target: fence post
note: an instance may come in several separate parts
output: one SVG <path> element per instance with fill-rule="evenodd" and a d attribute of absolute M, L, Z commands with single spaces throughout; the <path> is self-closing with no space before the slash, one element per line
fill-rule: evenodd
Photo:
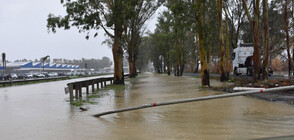
<path fill-rule="evenodd" d="M 94 80 L 91 81 L 92 88 L 92 92 L 96 91 L 95 90 L 94 84 Z"/>
<path fill-rule="evenodd" d="M 82 85 L 83 84 L 79 83 L 79 97 L 82 97 Z"/>
<path fill-rule="evenodd" d="M 69 88 L 69 90 L 70 102 L 74 101 L 73 100 L 73 86 L 74 85 L 70 84 L 68 86 Z"/>
<path fill-rule="evenodd" d="M 89 94 L 89 81 L 87 81 L 86 84 L 86 94 Z"/>

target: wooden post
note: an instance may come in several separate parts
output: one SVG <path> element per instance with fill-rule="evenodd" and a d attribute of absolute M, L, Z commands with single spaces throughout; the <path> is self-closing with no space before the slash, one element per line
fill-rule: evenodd
<path fill-rule="evenodd" d="M 113 80 L 110 80 L 110 84 L 113 84 L 112 81 Z"/>
<path fill-rule="evenodd" d="M 89 94 L 89 85 L 87 85 L 86 88 L 86 94 Z"/>
<path fill-rule="evenodd" d="M 103 87 L 103 82 L 101 80 L 101 90 Z"/>
<path fill-rule="evenodd" d="M 104 82 L 104 87 L 106 87 L 106 79 Z"/>
<path fill-rule="evenodd" d="M 86 94 L 89 94 L 89 81 L 87 81 L 86 84 Z"/>
<path fill-rule="evenodd" d="M 94 83 L 94 79 L 91 84 L 92 84 L 92 92 L 96 91 L 95 90 Z"/>
<path fill-rule="evenodd" d="M 82 97 L 82 83 L 79 83 L 79 97 Z"/>
<path fill-rule="evenodd" d="M 67 86 L 69 87 L 69 89 L 70 103 L 73 101 L 73 85 L 71 84 Z"/>

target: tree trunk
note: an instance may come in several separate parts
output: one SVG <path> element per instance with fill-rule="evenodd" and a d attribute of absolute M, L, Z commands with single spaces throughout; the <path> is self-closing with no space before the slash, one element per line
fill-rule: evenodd
<path fill-rule="evenodd" d="M 180 40 L 180 75 L 178 76 L 182 76 L 183 75 L 184 67 L 185 66 L 184 63 L 184 50 L 182 42 Z"/>
<path fill-rule="evenodd" d="M 289 37 L 289 27 L 288 23 L 289 25 L 288 19 L 288 15 L 287 8 L 288 0 L 285 0 L 284 9 L 284 16 L 285 24 L 286 40 L 287 49 L 288 61 L 288 76 L 289 80 L 290 78 L 291 72 L 290 74 L 291 68 L 291 57 L 290 52 Z"/>
<path fill-rule="evenodd" d="M 136 74 L 135 75 L 134 64 L 134 60 L 131 58 L 133 57 L 129 58 L 128 63 L 129 61 L 129 77 L 131 78 L 135 78 Z"/>
<path fill-rule="evenodd" d="M 269 37 L 268 30 L 269 32 L 268 27 L 268 0 L 263 0 L 263 13 L 264 23 L 263 21 L 264 25 L 264 39 L 265 55 L 263 61 L 262 79 L 268 79 L 268 75 L 267 70 L 268 65 L 269 49 Z"/>
<path fill-rule="evenodd" d="M 138 76 L 137 69 L 137 64 L 136 66 L 137 62 L 136 64 L 137 60 L 136 62 L 137 59 L 136 54 L 133 59 L 133 69 L 135 77 Z"/>
<path fill-rule="evenodd" d="M 224 50 L 223 35 L 223 31 L 222 16 L 222 0 L 217 0 L 218 8 L 218 13 L 219 29 L 219 40 L 220 56 L 220 80 L 221 82 L 226 81 L 227 77 L 226 79 L 226 75 L 224 69 Z"/>
<path fill-rule="evenodd" d="M 250 15 L 250 13 L 247 7 L 246 1 L 244 0 L 242 0 L 244 9 L 245 9 L 246 14 L 250 23 L 251 30 L 252 30 L 254 34 L 254 39 L 253 37 L 254 43 L 254 55 L 253 53 L 254 59 L 254 81 L 256 81 L 261 78 L 260 77 L 259 70 L 260 72 L 260 53 L 259 36 L 259 4 L 259 0 L 255 0 L 254 3 L 254 22 L 252 19 Z"/>
<path fill-rule="evenodd" d="M 124 80 L 123 61 L 123 53 L 122 42 L 123 24 L 124 21 L 122 16 L 121 15 L 120 11 L 116 10 L 117 9 L 122 5 L 122 1 L 113 1 L 115 2 L 113 10 L 113 16 L 115 17 L 119 17 L 114 20 L 114 41 L 112 49 L 114 65 L 114 75 L 113 84 L 119 85 L 120 84 L 124 84 Z"/>
<path fill-rule="evenodd" d="M 180 72 L 179 74 L 180 69 L 179 71 L 180 62 L 179 51 L 179 47 L 178 36 L 177 29 L 176 31 L 176 56 L 177 62 L 176 63 L 176 67 L 175 72 L 176 70 L 176 76 L 179 76 Z"/>
<path fill-rule="evenodd" d="M 208 69 L 207 58 L 207 54 L 205 50 L 204 51 L 203 42 L 203 33 L 199 33 L 199 47 L 200 53 L 201 69 L 201 78 L 202 86 L 205 86 L 206 85 L 210 87 L 209 73 Z"/>
<path fill-rule="evenodd" d="M 226 77 L 227 79 L 225 80 L 229 80 L 230 67 L 229 60 L 230 60 L 229 55 L 229 38 L 228 23 L 228 16 L 226 11 L 225 9 L 226 23 Z"/>
<path fill-rule="evenodd" d="M 256 82 L 259 78 L 260 80 L 260 73 L 259 75 L 260 67 L 260 53 L 259 36 L 259 0 L 256 0 L 256 2 L 254 10 L 255 11 L 254 14 L 254 79 Z"/>
<path fill-rule="evenodd" d="M 294 21 L 294 0 L 292 0 L 292 21 Z M 294 52 L 294 41 L 294 36 L 292 36 L 292 53 L 293 51 Z M 293 60 L 294 63 L 294 53 L 293 54 L 292 58 Z M 270 60 L 270 62 L 271 62 L 271 61 Z"/>
<path fill-rule="evenodd" d="M 115 33 L 113 48 L 112 48 L 114 64 L 114 81 L 113 83 L 117 85 L 120 84 L 124 84 L 124 80 L 123 63 L 123 51 L 121 45 L 121 33 Z M 119 31 L 114 31 L 117 32 Z"/>
<path fill-rule="evenodd" d="M 197 9 L 196 13 L 199 13 L 195 16 L 197 21 L 197 25 L 199 28 L 198 32 L 199 44 L 200 59 L 201 67 L 201 80 L 202 86 L 204 86 L 206 85 L 210 87 L 209 73 L 207 61 L 208 63 L 209 59 L 207 59 L 207 52 L 204 48 L 203 44 L 204 38 L 204 24 L 205 18 L 204 20 L 205 15 L 203 14 L 205 14 L 203 4 L 204 6 L 204 1 L 198 0 L 196 0 L 196 4 L 197 8 L 195 9 Z"/>

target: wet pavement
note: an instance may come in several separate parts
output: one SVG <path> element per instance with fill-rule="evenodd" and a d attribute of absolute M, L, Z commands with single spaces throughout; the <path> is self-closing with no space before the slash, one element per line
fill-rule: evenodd
<path fill-rule="evenodd" d="M 151 108 L 109 115 L 98 118 L 93 117 L 92 115 L 106 111 L 149 103 L 183 99 L 212 95 L 222 93 L 200 88 L 200 79 L 189 77 L 178 77 L 145 73 L 138 78 L 126 81 L 125 89 L 103 90 L 99 93 L 104 95 L 94 100 L 98 104 L 85 104 L 84 107 L 91 108 L 87 111 L 80 111 L 79 107 L 71 105 L 67 102 L 68 96 L 64 94 L 64 88 L 68 82 L 78 81 L 77 79 L 11 87 L 4 88 L 0 88 L 0 133 L 1 139 L 9 140 L 20 139 L 71 139 L 75 140 L 86 139 L 125 139 L 129 140 L 146 139 L 176 139 L 244 139 L 261 138 L 292 135 L 294 134 L 294 107 L 290 105 L 281 103 L 264 101 L 244 96 L 174 105 Z M 211 86 L 222 86 L 222 82 L 212 81 Z"/>

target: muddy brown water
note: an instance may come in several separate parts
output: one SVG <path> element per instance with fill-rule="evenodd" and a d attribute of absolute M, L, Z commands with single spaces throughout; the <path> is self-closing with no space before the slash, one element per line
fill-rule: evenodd
<path fill-rule="evenodd" d="M 198 139 L 249 139 L 293 135 L 294 133 L 294 106 L 282 103 L 274 103 L 243 96 L 230 98 L 205 101 L 158 107 L 109 115 L 98 118 L 92 117 L 93 114 L 100 113 L 105 111 L 155 102 L 160 102 L 212 95 L 221 93 L 200 88 L 200 79 L 189 77 L 178 77 L 146 73 L 137 78 L 126 82 L 125 89 L 118 89 L 106 91 L 101 91 L 102 97 L 95 100 L 98 104 L 85 104 L 84 107 L 91 108 L 87 111 L 81 112 L 78 107 L 73 106 L 64 100 L 68 98 L 64 93 L 64 88 L 68 82 L 76 81 L 78 79 L 12 87 L 0 88 L 0 135 L 2 140 L 27 139 L 29 140 L 34 139 L 50 140 L 55 139 L 70 139 L 74 140 L 89 139 L 109 139 L 113 140 L 122 139 L 130 140 L 147 139 L 164 139 L 168 140 L 189 139 L 193 140 Z M 212 81 L 212 86 L 222 86 L 222 84 L 216 81 Z"/>

